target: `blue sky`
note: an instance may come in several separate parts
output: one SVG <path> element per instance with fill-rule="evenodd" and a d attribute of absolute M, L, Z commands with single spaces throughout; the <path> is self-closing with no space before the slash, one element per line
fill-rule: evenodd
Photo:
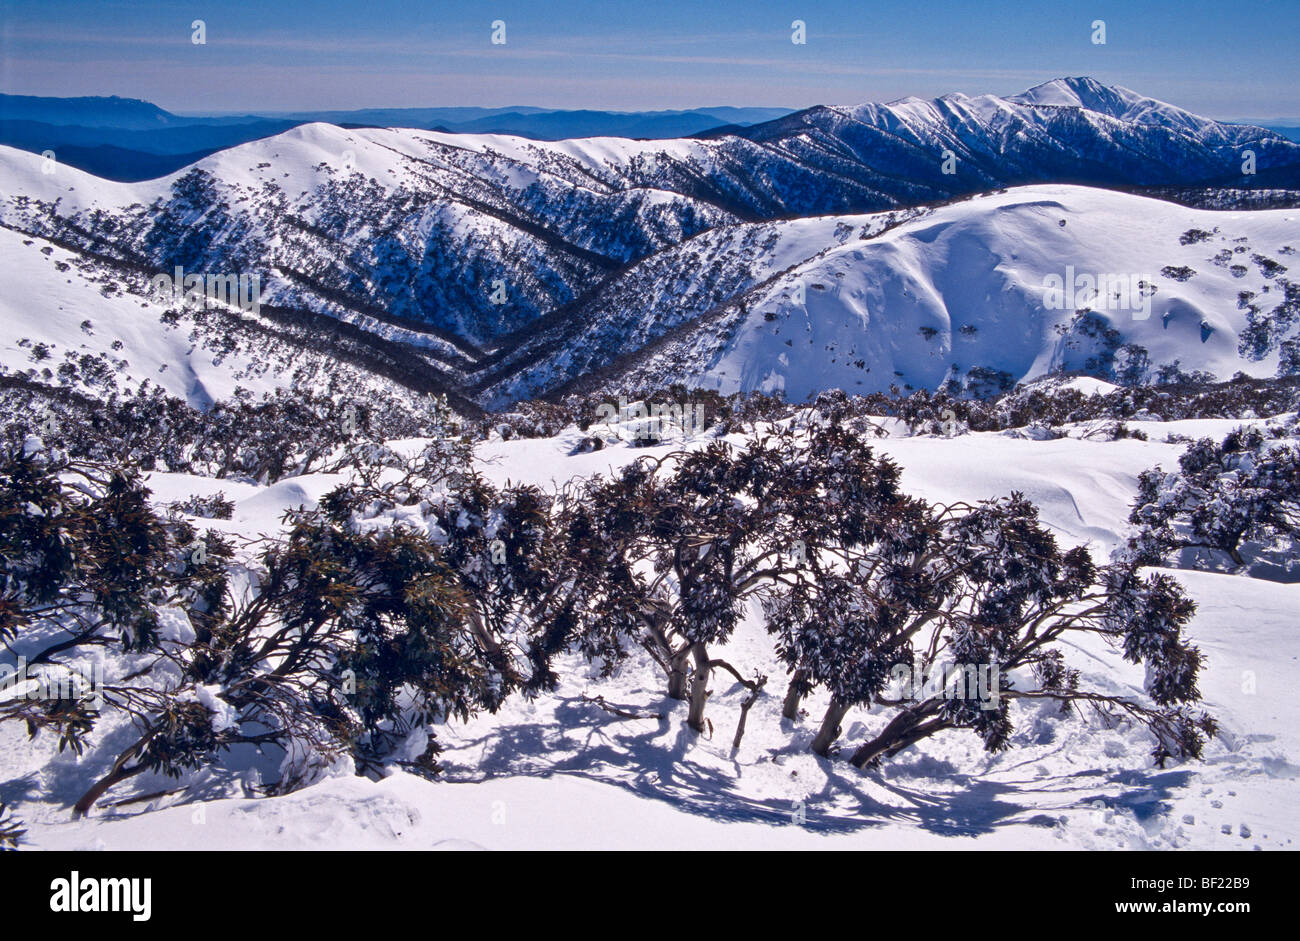
<path fill-rule="evenodd" d="M 1295 51 L 1300 29 L 1300 0 L 1132 0 L 1128 2 L 1056 0 L 909 0 L 714 0 L 415 2 L 404 0 L 329 0 L 308 3 L 118 0 L 5 0 L 0 10 L 0 89 L 9 93 L 51 95 L 113 94 L 144 98 L 176 112 L 472 105 L 651 110 L 725 104 L 800 107 L 960 92 L 1010 94 L 1056 76 L 1087 74 L 1214 117 L 1300 120 L 1300 66 Z M 192 44 L 190 23 L 205 20 L 207 45 Z M 506 45 L 490 43 L 492 21 L 506 21 Z M 793 20 L 807 23 L 807 44 L 790 42 Z M 1093 45 L 1091 23 L 1105 20 L 1107 44 Z"/>

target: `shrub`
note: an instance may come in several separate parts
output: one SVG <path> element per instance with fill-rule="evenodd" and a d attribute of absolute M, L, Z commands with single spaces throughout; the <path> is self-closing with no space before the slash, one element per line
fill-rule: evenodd
<path fill-rule="evenodd" d="M 26 832 L 4 803 L 0 801 L 0 851 L 16 850 L 20 841 Z"/>
<path fill-rule="evenodd" d="M 1164 564 L 1181 549 L 1203 549 L 1226 556 L 1235 567 L 1248 564 L 1241 547 L 1248 540 L 1288 549 L 1300 534 L 1300 451 L 1293 441 L 1273 439 L 1257 427 L 1235 429 L 1219 443 L 1205 437 L 1190 445 L 1179 458 L 1179 470 L 1168 473 L 1157 467 L 1142 473 L 1129 521 L 1138 528 L 1127 547 L 1134 558 L 1148 564 Z"/>
<path fill-rule="evenodd" d="M 1083 547 L 1062 552 L 1051 535 L 1038 521 L 1036 508 L 1017 494 L 1001 500 L 946 507 L 913 501 L 898 509 L 871 551 L 833 575 L 782 594 L 769 603 L 768 614 L 780 654 L 792 673 L 792 688 L 801 692 L 820 685 L 832 693 L 812 748 L 827 755 L 850 707 L 885 706 L 889 721 L 853 752 L 852 763 L 862 768 L 890 757 L 920 740 L 947 729 L 972 728 L 991 752 L 1008 747 L 1012 728 L 1008 704 L 1015 699 L 1044 699 L 1119 712 L 1148 726 L 1155 736 L 1153 755 L 1159 764 L 1171 757 L 1196 757 L 1216 726 L 1210 717 L 1189 710 L 1200 697 L 1195 683 L 1202 658 L 1180 633 L 1196 609 L 1171 579 L 1158 575 L 1143 579 L 1132 565 L 1115 565 L 1099 572 Z M 1146 665 L 1148 702 L 1081 688 L 1079 673 L 1066 668 L 1061 646 L 1074 634 L 1100 634 L 1122 649 L 1125 659 Z"/>

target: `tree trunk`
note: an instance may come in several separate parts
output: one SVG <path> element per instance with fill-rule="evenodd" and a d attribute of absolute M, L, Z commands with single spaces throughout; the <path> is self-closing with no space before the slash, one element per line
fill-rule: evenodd
<path fill-rule="evenodd" d="M 742 702 L 741 711 L 732 745 L 731 755 L 734 759 L 739 749 L 744 733 L 749 710 L 759 697 L 766 682 L 766 676 L 761 676 L 751 690 L 751 694 Z"/>
<path fill-rule="evenodd" d="M 117 763 L 110 772 L 100 779 L 78 800 L 73 809 L 74 817 L 83 817 L 88 813 L 96 800 L 115 785 L 136 775 L 145 770 L 144 765 L 127 766 L 123 763 Z"/>
<path fill-rule="evenodd" d="M 794 720 L 798 718 L 799 710 L 802 696 L 799 690 L 806 675 L 805 671 L 799 669 L 793 675 L 784 700 L 782 714 L 784 718 Z"/>
<path fill-rule="evenodd" d="M 951 723 L 941 718 L 934 718 L 924 721 L 928 712 L 905 712 L 889 723 L 879 736 L 859 747 L 852 756 L 851 762 L 855 767 L 864 768 L 881 758 L 891 757 L 916 742 L 942 729 L 951 727 Z"/>
<path fill-rule="evenodd" d="M 840 725 L 850 706 L 833 697 L 824 716 L 820 729 L 811 746 L 812 751 L 819 755 L 824 757 L 828 754 L 830 747 L 840 735 Z"/>
<path fill-rule="evenodd" d="M 699 734 L 705 732 L 704 719 L 705 706 L 708 694 L 708 684 L 711 673 L 707 651 L 704 643 L 693 643 L 689 649 L 695 661 L 695 667 L 690 684 L 690 705 L 688 719 L 688 726 Z"/>
<path fill-rule="evenodd" d="M 853 765 L 860 768 L 879 757 L 901 737 L 917 725 L 923 719 L 914 708 L 903 711 L 892 719 L 876 738 L 860 746 L 854 753 L 851 760 Z"/>
<path fill-rule="evenodd" d="M 687 699 L 688 658 L 691 650 L 690 646 L 685 646 L 679 651 L 669 653 L 668 697 L 679 700 Z"/>

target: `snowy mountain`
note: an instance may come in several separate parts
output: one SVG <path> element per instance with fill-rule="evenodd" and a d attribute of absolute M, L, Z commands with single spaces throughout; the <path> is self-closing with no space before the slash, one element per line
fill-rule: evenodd
<path fill-rule="evenodd" d="M 1244 150 L 1253 149 L 1257 171 L 1283 183 L 1300 167 L 1300 145 L 1258 128 L 1221 124 L 1091 79 L 1059 79 L 1010 98 L 951 96 L 844 108 L 823 106 L 713 137 L 659 141 L 594 138 L 551 142 L 397 129 L 346 129 L 318 122 L 219 152 L 167 177 L 131 184 L 113 183 L 22 151 L 0 147 L 0 224 L 31 252 L 67 253 L 60 263 L 94 267 L 93 286 L 65 276 L 57 306 L 93 312 L 107 290 L 148 300 L 150 277 L 174 271 L 260 276 L 262 308 L 341 322 L 437 385 L 492 406 L 586 382 L 683 379 L 722 389 L 783 388 L 792 396 L 837 383 L 855 389 L 1025 378 L 1062 365 L 1149 380 L 1159 367 L 1270 374 L 1290 362 L 1284 251 L 1296 243 L 1290 210 L 1219 216 L 1122 194 L 1076 188 L 1030 188 L 942 206 L 963 195 L 1051 180 L 1129 187 L 1252 183 L 1240 173 Z M 1072 324 L 1076 308 L 1046 317 L 1042 279 L 1073 272 L 1139 274 L 1156 289 L 1153 318 L 1140 322 L 1098 314 L 1117 335 L 1079 339 L 1054 333 L 1101 330 L 1094 317 Z M 15 325 L 37 319 L 48 334 L 59 321 L 46 303 L 24 295 Z M 24 256 L 11 245 L 5 268 L 36 279 L 41 266 L 14 268 Z M 6 365 L 30 364 L 14 345 L 27 334 L 8 336 Z M 1211 242 L 1180 245 L 1181 234 L 1196 227 L 1213 233 Z M 75 333 L 46 339 L 75 349 L 84 340 Z M 1275 330 L 1251 325 L 1281 309 Z"/>
<path fill-rule="evenodd" d="M 312 123 L 221 151 L 165 178 L 122 184 L 0 146 L 0 438 L 0 648 L 16 662 L 0 678 L 0 842 L 48 848 L 567 847 L 1291 848 L 1297 838 L 1294 679 L 1300 502 L 1300 282 L 1291 278 L 1300 239 L 1299 146 L 1260 129 L 1215 123 L 1121 88 L 1064 78 L 1020 94 L 811 109 L 747 129 L 668 141 L 562 140 Z M 947 689 L 950 665 L 986 677 L 981 695 Z"/>
<path fill-rule="evenodd" d="M 928 101 L 910 97 L 886 104 L 812 108 L 741 132 L 739 138 L 781 155 L 798 168 L 799 183 L 825 173 L 835 180 L 835 186 L 793 187 L 799 195 L 780 198 L 792 210 L 797 204 L 805 213 L 850 211 L 936 200 L 1007 185 L 1052 181 L 1124 186 L 1242 181 L 1242 151 L 1253 148 L 1261 169 L 1289 166 L 1292 179 L 1298 155 L 1291 142 L 1264 129 L 1214 122 L 1120 87 L 1108 87 L 1088 78 L 1062 78 L 1009 98 L 955 94 Z M 737 141 L 725 149 L 730 162 L 745 163 L 749 149 Z M 750 190 L 757 205 L 771 194 Z"/>
<path fill-rule="evenodd" d="M 1299 296 L 1284 274 L 1300 242 L 1300 211 L 1210 212 L 1115 192 L 1078 187 L 1038 186 L 1015 189 L 915 214 L 897 225 L 895 215 L 842 216 L 725 230 L 692 240 L 676 252 L 675 270 L 692 271 L 691 253 L 732 263 L 707 281 L 714 293 L 683 288 L 656 272 L 670 252 L 649 260 L 598 293 L 571 319 L 577 326 L 567 342 L 513 374 L 502 386 L 504 397 L 532 394 L 557 372 L 584 376 L 570 387 L 616 391 L 680 382 L 725 392 L 784 391 L 794 402 L 826 387 L 873 393 L 896 385 L 933 389 L 951 383 L 985 392 L 1064 369 L 1131 382 L 1153 381 L 1161 372 L 1270 375 L 1294 372 Z M 1072 280 L 1116 278 L 1115 287 L 1054 298 L 1047 285 Z M 532 339 L 523 349 L 544 348 L 545 339 Z M 726 235 L 733 245 L 710 251 Z"/>
<path fill-rule="evenodd" d="M 409 127 L 467 134 L 481 133 L 506 134 L 544 140 L 594 136 L 616 136 L 657 139 L 682 137 L 725 126 L 747 126 L 787 114 L 791 109 L 718 107 L 683 111 L 627 112 L 546 110 L 537 108 L 400 108 L 259 115 L 179 116 L 143 101 L 113 97 L 81 98 L 26 97 L 0 93 L 0 143 L 38 154 L 53 150 L 60 162 L 115 181 L 141 181 L 165 175 L 196 162 L 221 149 L 278 134 L 303 124 L 321 122 L 347 127 Z"/>
<path fill-rule="evenodd" d="M 601 157 L 639 146 L 625 141 L 589 141 L 575 157 L 515 138 L 467 137 L 411 131 L 350 131 L 313 123 L 272 138 L 226 150 L 168 178 L 136 184 L 110 183 L 65 167 L 43 174 L 40 156 L 0 149 L 0 179 L 8 195 L 0 222 L 23 233 L 50 237 L 123 263 L 167 272 L 178 264 L 192 271 L 257 272 L 274 285 L 264 300 L 338 313 L 372 313 L 455 335 L 468 353 L 493 337 L 530 322 L 632 259 L 731 219 L 730 215 L 695 199 L 646 187 L 619 187 L 600 180 Z M 506 287 L 504 304 L 491 298 L 499 279 Z"/>

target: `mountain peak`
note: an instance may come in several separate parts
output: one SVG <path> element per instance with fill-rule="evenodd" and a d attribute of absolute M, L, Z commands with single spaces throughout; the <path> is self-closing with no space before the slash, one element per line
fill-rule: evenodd
<path fill-rule="evenodd" d="M 1137 103 L 1153 101 L 1125 87 L 1107 85 L 1087 76 L 1057 78 L 1037 85 L 1018 95 L 1011 96 L 1009 100 L 1028 105 L 1076 107 L 1107 114 L 1119 118 L 1131 111 Z"/>
<path fill-rule="evenodd" d="M 1158 125 L 1187 134 L 1202 136 L 1221 127 L 1218 123 L 1163 101 L 1143 95 L 1125 87 L 1107 85 L 1087 76 L 1059 78 L 1036 86 L 1007 100 L 1018 104 L 1030 106 L 1074 107 L 1101 114 L 1123 122 L 1145 125 Z"/>
<path fill-rule="evenodd" d="M 1123 86 L 1105 84 L 1089 76 L 1067 76 L 1046 81 L 1016 95 L 1001 97 L 990 94 L 971 95 L 956 91 L 930 100 L 912 96 L 896 99 L 884 104 L 866 103 L 843 109 L 860 115 L 873 115 L 885 111 L 900 115 L 941 114 L 953 108 L 973 113 L 984 119 L 1009 108 L 1076 108 L 1103 115 L 1123 122 L 1166 126 L 1186 133 L 1199 134 L 1216 123 L 1170 104 L 1143 95 Z"/>

